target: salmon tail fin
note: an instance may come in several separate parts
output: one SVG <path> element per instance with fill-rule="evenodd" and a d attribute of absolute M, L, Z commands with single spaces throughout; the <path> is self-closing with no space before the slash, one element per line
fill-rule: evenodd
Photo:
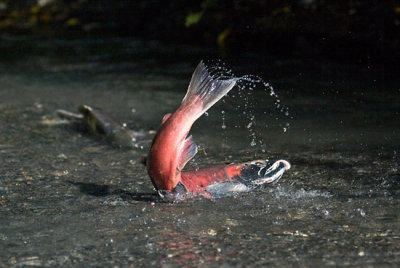
<path fill-rule="evenodd" d="M 203 103 L 203 108 L 201 112 L 198 116 L 200 116 L 225 95 L 234 87 L 238 78 L 224 79 L 223 80 L 217 77 L 213 77 L 204 63 L 201 61 L 196 68 L 193 74 L 186 94 L 182 101 L 182 103 L 189 99 L 193 96 L 199 96 Z"/>
<path fill-rule="evenodd" d="M 191 135 L 186 138 L 180 151 L 179 162 L 177 169 L 179 169 L 176 171 L 180 172 L 184 167 L 187 163 L 189 161 L 195 156 L 198 150 L 196 143 L 193 140 Z"/>

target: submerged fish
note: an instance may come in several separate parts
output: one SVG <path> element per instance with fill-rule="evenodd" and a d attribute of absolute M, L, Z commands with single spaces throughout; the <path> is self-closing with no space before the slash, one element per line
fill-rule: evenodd
<path fill-rule="evenodd" d="M 137 137 L 144 136 L 144 133 L 139 132 L 131 130 L 124 125 L 120 124 L 110 116 L 105 113 L 99 109 L 95 109 L 87 105 L 80 105 L 78 109 L 80 113 L 73 113 L 68 111 L 62 110 L 57 110 L 56 115 L 62 119 L 68 120 L 71 122 L 75 122 L 85 127 L 91 133 L 106 137 L 111 143 L 119 147 L 135 147 Z"/>
<path fill-rule="evenodd" d="M 290 164 L 284 160 L 279 160 L 269 167 L 267 161 L 259 160 L 237 165 L 219 166 L 201 169 L 196 171 L 182 171 L 188 161 L 194 157 L 197 152 L 197 146 L 193 140 L 188 134 L 194 122 L 214 104 L 232 89 L 239 78 L 222 80 L 211 76 L 204 63 L 200 62 L 193 74 L 186 94 L 179 108 L 173 114 L 166 114 L 162 120 L 161 126 L 153 140 L 147 159 L 147 170 L 153 184 L 161 196 L 165 196 L 175 198 L 186 193 L 201 194 L 205 196 L 218 196 L 227 193 L 248 191 L 278 180 L 286 170 L 290 169 Z"/>

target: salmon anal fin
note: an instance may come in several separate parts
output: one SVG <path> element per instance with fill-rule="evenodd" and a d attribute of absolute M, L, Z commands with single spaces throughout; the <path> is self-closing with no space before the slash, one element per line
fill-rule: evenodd
<path fill-rule="evenodd" d="M 184 141 L 184 143 L 180 152 L 179 163 L 177 169 L 178 167 L 178 171 L 181 171 L 187 163 L 190 160 L 195 156 L 198 150 L 196 143 L 193 141 L 192 136 L 188 136 Z"/>
<path fill-rule="evenodd" d="M 169 118 L 171 115 L 171 113 L 166 113 L 168 114 L 165 114 L 162 120 L 161 125 L 165 123 Z"/>

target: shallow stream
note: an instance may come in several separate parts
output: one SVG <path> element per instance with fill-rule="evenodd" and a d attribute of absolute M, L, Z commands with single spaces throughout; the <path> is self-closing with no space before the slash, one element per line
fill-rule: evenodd
<path fill-rule="evenodd" d="M 274 87 L 281 105 L 288 107 L 288 114 L 277 109 L 276 100 L 264 88 L 242 93 L 236 88 L 196 123 L 191 133 L 201 149 L 188 169 L 232 162 L 240 163 L 254 159 L 287 159 L 293 166 L 278 183 L 261 190 L 235 196 L 213 199 L 195 198 L 177 203 L 164 202 L 156 196 L 141 159 L 146 153 L 153 134 L 146 134 L 134 150 L 117 149 L 101 138 L 78 131 L 70 126 L 45 126 L 39 123 L 57 109 L 76 111 L 80 103 L 100 108 L 133 129 L 146 131 L 157 129 L 164 114 L 177 108 L 186 91 L 193 70 L 200 59 L 216 57 L 214 52 L 190 47 L 176 47 L 149 41 L 110 38 L 76 40 L 58 39 L 52 40 L 2 37 L 0 48 L 0 266 L 117 266 L 151 267 L 190 266 L 218 267 L 245 266 L 319 266 L 323 265 L 390 266 L 400 265 L 400 157 L 400 82 L 398 74 L 373 66 L 302 59 L 269 59 L 264 61 L 253 55 L 229 60 L 229 65 L 237 75 L 256 74 Z"/>

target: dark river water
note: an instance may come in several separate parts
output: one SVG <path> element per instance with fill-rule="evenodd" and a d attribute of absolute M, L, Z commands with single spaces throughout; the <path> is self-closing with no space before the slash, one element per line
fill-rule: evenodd
<path fill-rule="evenodd" d="M 366 63 L 330 62 L 311 59 L 261 59 L 255 55 L 227 60 L 236 75 L 259 75 L 274 88 L 278 98 L 270 97 L 270 89 L 260 85 L 253 90 L 235 88 L 194 125 L 191 134 L 201 148 L 188 169 L 224 163 L 248 161 L 254 159 L 287 159 L 293 166 L 279 182 L 262 190 L 217 199 L 193 198 L 177 203 L 168 203 L 157 197 L 141 159 L 147 152 L 149 143 L 163 116 L 177 108 L 185 94 L 192 72 L 201 58 L 216 59 L 215 52 L 191 47 L 175 47 L 154 42 L 129 39 L 114 39 L 52 40 L 2 37 L 0 46 L 0 267 L 39 267 L 96 267 L 150 267 L 201 266 L 205 267 L 316 266 L 395 266 L 400 264 L 400 157 L 400 80 L 398 74 L 390 68 L 371 66 Z M 129 127 L 146 133 L 132 150 L 116 148 L 104 139 L 78 130 L 70 125 L 57 126 L 40 124 L 52 116 L 57 108 L 76 112 L 80 103 L 100 108 Z"/>

